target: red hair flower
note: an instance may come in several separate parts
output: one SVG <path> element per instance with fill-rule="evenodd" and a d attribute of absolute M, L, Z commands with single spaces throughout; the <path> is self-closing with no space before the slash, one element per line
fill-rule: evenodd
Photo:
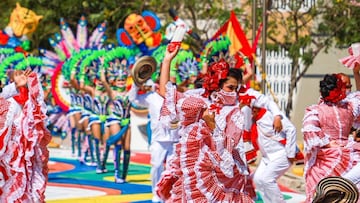
<path fill-rule="evenodd" d="M 219 84 L 220 80 L 225 79 L 227 78 L 229 71 L 229 64 L 223 59 L 219 60 L 219 61 L 212 64 L 211 65 L 208 69 L 208 71 L 204 77 L 203 88 L 205 89 L 205 93 L 203 95 L 204 97 L 208 97 L 212 92 L 218 89 L 219 89 Z"/>
<path fill-rule="evenodd" d="M 336 87 L 328 93 L 330 94 L 323 99 L 328 102 L 336 103 L 340 101 L 346 97 L 346 84 L 342 81 L 341 76 L 340 74 L 335 74 L 333 75 L 337 78 Z"/>

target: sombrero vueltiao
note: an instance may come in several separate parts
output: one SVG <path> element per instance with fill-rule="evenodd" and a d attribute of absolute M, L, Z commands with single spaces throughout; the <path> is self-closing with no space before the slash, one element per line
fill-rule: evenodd
<path fill-rule="evenodd" d="M 142 56 L 141 58 L 136 61 L 131 71 L 132 76 L 135 83 L 135 84 L 139 86 L 146 82 L 152 75 L 155 72 L 156 68 L 156 61 L 153 57 L 149 56 Z"/>
<path fill-rule="evenodd" d="M 355 203 L 358 201 L 359 197 L 359 192 L 355 184 L 353 183 L 349 180 L 342 177 L 341 177 L 335 176 L 337 177 L 328 177 L 321 180 L 318 184 L 316 188 L 316 192 L 313 201 L 313 203 L 325 203 L 323 202 L 331 203 L 335 202 L 340 203 Z"/>

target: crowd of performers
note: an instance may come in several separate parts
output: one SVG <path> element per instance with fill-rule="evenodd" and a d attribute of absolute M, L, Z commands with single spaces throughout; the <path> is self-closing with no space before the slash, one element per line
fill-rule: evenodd
<path fill-rule="evenodd" d="M 49 120 L 53 121 L 52 131 L 68 131 L 71 135 L 71 152 L 83 164 L 93 166 L 97 173 L 108 173 L 106 166 L 110 150 L 113 150 L 114 178 L 115 183 L 124 183 L 129 169 L 131 132 L 130 111 L 132 106 L 147 108 L 149 114 L 151 138 L 150 144 L 151 160 L 151 176 L 153 196 L 153 202 L 168 201 L 172 202 L 193 200 L 197 202 L 251 202 L 256 199 L 255 185 L 265 202 L 280 202 L 284 201 L 276 180 L 288 170 L 297 157 L 296 130 L 294 126 L 280 110 L 273 100 L 248 86 L 248 82 L 254 76 L 248 57 L 243 57 L 244 64 L 242 68 L 235 67 L 234 59 L 222 56 L 203 61 L 200 67 L 187 68 L 180 74 L 185 75 L 179 84 L 171 73 L 171 63 L 180 52 L 179 47 L 171 53 L 165 48 L 159 76 L 140 84 L 136 83 L 128 84 L 128 78 L 131 77 L 128 59 L 124 57 L 110 61 L 108 67 L 104 67 L 105 55 L 100 55 L 97 61 L 81 72 L 75 70 L 70 73 L 70 80 L 67 87 L 71 96 L 71 105 L 68 114 L 59 114 L 55 111 L 50 112 Z M 256 161 L 258 149 L 262 152 L 262 158 L 254 174 L 248 164 Z M 60 127 L 64 121 L 68 124 L 68 128 Z M 206 53 L 211 53 L 211 47 Z M 193 66 L 199 66 L 196 62 Z"/>
<path fill-rule="evenodd" d="M 153 202 L 253 202 L 258 198 L 255 192 L 255 187 L 264 202 L 286 202 L 276 180 L 285 173 L 294 162 L 304 159 L 296 143 L 296 128 L 281 111 L 273 100 L 247 85 L 253 73 L 247 58 L 243 57 L 245 63 L 242 68 L 235 67 L 231 60 L 221 57 L 203 62 L 201 67 L 188 72 L 186 81 L 179 84 L 171 75 L 171 63 L 179 52 L 179 46 L 175 51 L 164 50 L 165 54 L 161 64 L 160 75 L 156 80 L 150 79 L 143 83 L 129 85 L 126 80 L 131 76 L 127 58 L 117 59 L 110 63 L 108 68 L 102 68 L 104 59 L 100 57 L 98 67 L 88 67 L 87 75 L 77 77 L 78 72 L 72 72 L 68 84 L 71 96 L 71 107 L 66 117 L 69 121 L 72 141 L 72 153 L 79 158 L 81 163 L 93 166 L 97 173 L 107 173 L 106 167 L 109 151 L 112 150 L 114 155 L 114 179 L 116 183 L 124 183 L 129 169 L 131 132 L 130 124 L 130 110 L 133 105 L 148 108 L 151 134 L 150 150 L 151 154 L 151 176 L 153 196 Z M 351 137 L 352 126 L 356 127 L 356 122 L 359 112 L 358 92 L 349 93 L 351 86 L 349 77 L 343 74 L 328 74 L 320 83 L 320 102 L 306 109 L 302 131 L 304 135 L 306 202 L 312 202 L 318 181 L 330 176 L 343 176 L 357 184 L 359 179 L 356 165 L 358 158 L 358 143 Z M 354 69 L 354 76 L 359 75 L 358 65 Z M 250 165 L 257 161 L 257 165 L 250 170 Z M 260 151 L 261 159 L 257 160 Z"/>
<path fill-rule="evenodd" d="M 296 129 L 271 98 L 250 87 L 249 81 L 254 75 L 248 58 L 240 54 L 237 59 L 224 54 L 229 47 L 229 41 L 223 38 L 207 44 L 198 63 L 194 56 L 180 47 L 180 43 L 174 44 L 170 50 L 166 43 L 153 49 L 151 55 L 155 57 L 160 67 L 146 81 L 140 82 L 135 78 L 149 73 L 132 74 L 134 62 L 140 60 L 141 54 L 150 54 L 149 49 L 142 48 L 133 50 L 123 47 L 105 47 L 103 36 L 106 22 L 99 25 L 88 39 L 85 20 L 82 16 L 79 22 L 76 40 L 65 22 L 61 21 L 61 35 L 56 35 L 57 40 L 49 40 L 56 52 L 41 50 L 44 58 L 29 56 L 6 49 L 1 49 L 0 79 L 8 77 L 0 95 L 0 125 L 1 129 L 0 150 L 0 202 L 43 202 L 48 173 L 47 162 L 49 155 L 46 147 L 51 138 L 50 132 L 54 135 L 71 136 L 71 148 L 73 156 L 78 158 L 79 162 L 93 167 L 97 174 L 110 173 L 106 167 L 110 151 L 113 152 L 114 181 L 120 184 L 126 182 L 131 155 L 131 107 L 146 108 L 149 113 L 149 125 L 151 162 L 152 202 L 255 202 L 258 198 L 256 189 L 264 202 L 275 203 L 286 202 L 276 181 L 291 167 L 294 162 L 305 161 L 306 202 L 327 202 L 327 191 L 322 181 L 331 176 L 342 177 L 356 188 L 354 195 L 334 189 L 336 198 L 348 198 L 349 202 L 356 202 L 360 185 L 359 138 L 358 134 L 360 110 L 359 94 L 360 86 L 360 62 L 353 52 L 341 61 L 346 67 L 353 68 L 357 91 L 351 92 L 350 78 L 343 74 L 327 74 L 320 82 L 320 102 L 305 109 L 302 131 L 304 138 L 304 156 L 296 144 Z M 70 95 L 70 107 L 66 112 L 53 101 L 57 88 L 61 88 L 62 93 Z M 65 79 L 61 87 L 56 84 L 59 80 L 49 82 L 49 72 L 53 74 L 62 73 Z M 53 68 L 50 72 L 35 70 L 40 66 Z M 131 16 L 128 23 L 135 22 L 140 16 Z M 153 42 L 159 35 L 151 35 L 152 29 L 148 34 L 154 37 L 145 43 Z"/>
<path fill-rule="evenodd" d="M 103 68 L 103 60 L 101 56 L 97 67 L 90 67 L 85 72 L 89 75 L 77 76 L 80 72 L 73 71 L 70 76 L 69 89 L 71 96 L 71 107 L 66 116 L 69 120 L 72 144 L 72 152 L 82 163 L 96 167 L 96 173 L 107 173 L 106 164 L 110 149 L 114 154 L 114 179 L 116 183 L 125 183 L 130 159 L 130 143 L 131 137 L 130 124 L 130 109 L 132 105 L 147 108 L 149 112 L 151 135 L 151 176 L 153 192 L 153 202 L 168 201 L 172 202 L 193 200 L 197 202 L 251 202 L 256 199 L 255 185 L 265 202 L 279 202 L 284 201 L 276 180 L 287 171 L 297 156 L 296 129 L 271 99 L 246 85 L 253 75 L 249 60 L 244 56 L 245 65 L 243 69 L 235 67 L 231 60 L 220 57 L 210 62 L 204 60 L 201 68 L 192 68 L 187 74 L 187 79 L 178 85 L 170 73 L 171 62 L 178 52 L 178 48 L 170 53 L 166 48 L 164 58 L 161 64 L 160 77 L 155 80 L 150 79 L 142 84 L 133 83 L 129 88 L 127 81 L 130 72 L 126 58 L 112 62 L 107 69 Z M 253 176 L 248 164 L 256 160 L 258 149 L 263 153 L 261 161 Z"/>

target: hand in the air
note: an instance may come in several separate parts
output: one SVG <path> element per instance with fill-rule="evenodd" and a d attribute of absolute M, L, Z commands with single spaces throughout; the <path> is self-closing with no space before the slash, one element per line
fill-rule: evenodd
<path fill-rule="evenodd" d="M 166 60 L 170 61 L 171 60 L 176 56 L 180 48 L 180 45 L 173 45 L 175 46 L 174 50 L 170 51 L 167 49 L 166 50 L 165 55 L 163 60 L 165 61 Z"/>
<path fill-rule="evenodd" d="M 27 80 L 28 76 L 32 73 L 31 69 L 27 69 L 24 71 L 20 70 L 16 70 L 15 69 L 13 78 L 15 83 L 15 84 L 17 88 L 19 87 L 26 86 L 27 82 Z"/>

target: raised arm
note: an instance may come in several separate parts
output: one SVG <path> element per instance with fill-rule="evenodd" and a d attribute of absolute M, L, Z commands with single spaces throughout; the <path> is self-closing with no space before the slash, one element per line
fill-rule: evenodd
<path fill-rule="evenodd" d="M 172 59 L 176 56 L 177 52 L 179 51 L 180 45 L 177 45 L 175 49 L 171 52 L 168 51 L 168 49 L 166 49 L 165 56 L 161 65 L 160 75 L 159 84 L 159 94 L 163 97 L 165 96 L 166 90 L 166 84 L 170 79 L 170 67 Z"/>
<path fill-rule="evenodd" d="M 212 47 L 208 47 L 210 48 L 206 49 L 205 55 L 203 61 L 201 69 L 201 72 L 200 73 L 204 75 L 207 73 L 208 69 L 208 58 L 212 50 Z"/>
<path fill-rule="evenodd" d="M 248 57 L 245 55 L 240 51 L 238 53 L 242 58 L 244 62 L 244 64 L 241 68 L 243 71 L 243 79 L 242 83 L 245 84 L 247 84 L 252 78 L 254 74 L 253 70 L 252 69 L 251 64 Z"/>
<path fill-rule="evenodd" d="M 113 100 L 115 97 L 115 93 L 114 95 L 113 91 L 110 86 L 106 79 L 105 73 L 105 69 L 102 67 L 100 70 L 100 79 L 107 92 L 108 96 Z"/>
<path fill-rule="evenodd" d="M 77 90 L 80 90 L 80 87 L 78 81 L 77 82 L 75 75 L 76 77 L 77 72 L 76 74 L 76 71 L 73 71 L 72 73 L 71 71 L 70 80 L 71 87 Z"/>
<path fill-rule="evenodd" d="M 244 57 L 245 66 L 244 70 L 243 70 L 245 74 L 243 74 L 243 84 L 247 84 L 252 78 L 254 74 L 254 73 L 252 69 L 251 65 L 248 58 L 246 57 Z"/>
<path fill-rule="evenodd" d="M 94 97 L 95 95 L 95 88 L 87 85 L 85 85 L 84 79 L 85 75 L 81 75 L 79 81 L 79 90 L 83 91 L 88 94 L 92 96 L 90 97 Z"/>

